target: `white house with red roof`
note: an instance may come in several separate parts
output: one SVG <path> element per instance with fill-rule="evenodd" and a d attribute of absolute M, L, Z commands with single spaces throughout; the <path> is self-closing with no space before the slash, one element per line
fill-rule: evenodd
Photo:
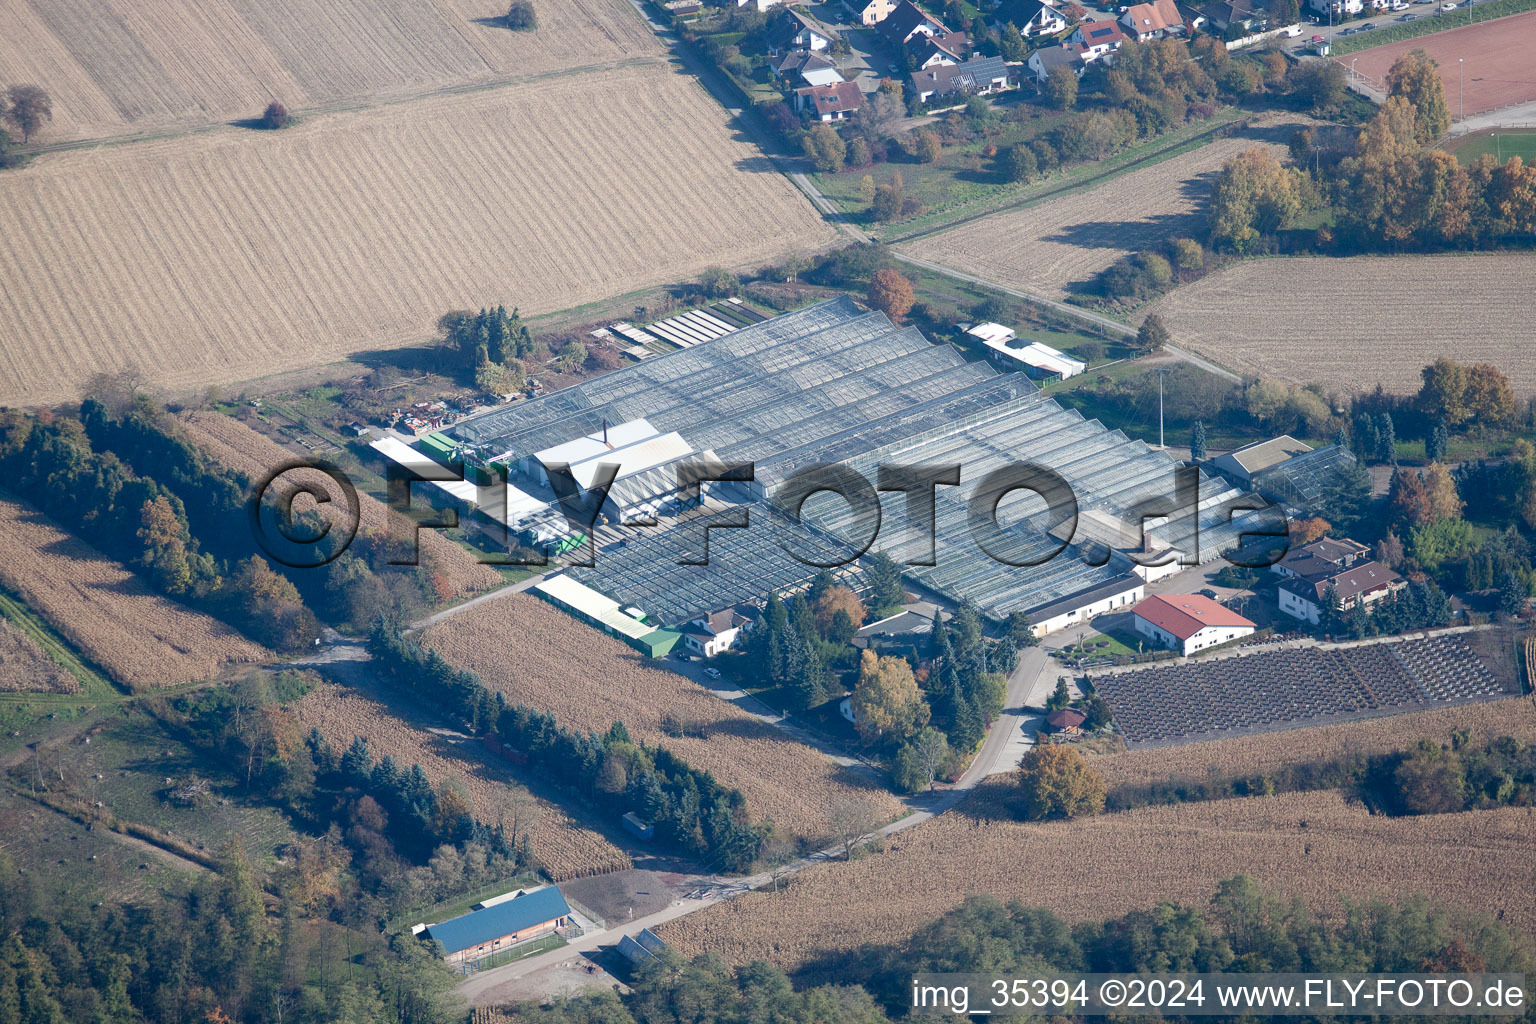
<path fill-rule="evenodd" d="M 1130 7 L 1120 19 L 1127 35 L 1138 41 L 1170 35 L 1178 35 L 1184 32 L 1183 18 L 1173 0 L 1154 0 L 1150 3 L 1142 3 Z"/>
<path fill-rule="evenodd" d="M 1161 646 L 1177 650 L 1185 656 L 1253 634 L 1256 625 L 1216 601 L 1199 595 L 1171 594 L 1148 597 L 1132 608 L 1135 630 Z"/>

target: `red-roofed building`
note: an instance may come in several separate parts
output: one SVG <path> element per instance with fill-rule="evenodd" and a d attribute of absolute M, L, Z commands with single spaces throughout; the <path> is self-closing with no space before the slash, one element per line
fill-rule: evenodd
<path fill-rule="evenodd" d="M 1167 35 L 1178 35 L 1184 32 L 1183 18 L 1173 0 L 1154 0 L 1150 3 L 1142 3 L 1130 7 L 1120 19 L 1127 35 L 1139 42 L 1151 38 L 1161 38 Z"/>
<path fill-rule="evenodd" d="M 1186 655 L 1253 634 L 1256 625 L 1216 601 L 1199 595 L 1171 594 L 1152 596 L 1138 603 L 1132 610 L 1136 631 L 1161 646 L 1177 650 Z"/>

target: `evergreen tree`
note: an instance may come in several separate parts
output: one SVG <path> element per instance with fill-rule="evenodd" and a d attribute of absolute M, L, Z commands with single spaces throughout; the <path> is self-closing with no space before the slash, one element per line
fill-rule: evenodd
<path fill-rule="evenodd" d="M 1206 458 L 1207 447 L 1206 432 L 1202 421 L 1197 420 L 1192 428 L 1190 445 L 1192 461 L 1201 462 Z"/>
<path fill-rule="evenodd" d="M 1395 426 L 1390 413 L 1383 412 L 1380 417 L 1376 438 L 1376 450 L 1374 454 L 1379 461 L 1391 464 L 1396 464 L 1396 456 L 1395 452 L 1396 438 Z"/>
<path fill-rule="evenodd" d="M 878 552 L 865 559 L 863 571 L 864 578 L 869 590 L 868 604 L 873 616 L 878 618 L 890 615 L 905 602 L 905 590 L 901 580 L 901 571 L 896 562 L 883 552 Z"/>

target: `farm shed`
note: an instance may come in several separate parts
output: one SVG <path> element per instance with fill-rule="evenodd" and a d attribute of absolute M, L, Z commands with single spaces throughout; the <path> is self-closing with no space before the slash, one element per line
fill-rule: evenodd
<path fill-rule="evenodd" d="M 1265 441 L 1255 442 L 1210 460 L 1209 467 L 1227 476 L 1242 486 L 1252 486 L 1254 476 L 1274 468 L 1296 456 L 1313 451 L 1312 447 L 1287 435 Z"/>
<path fill-rule="evenodd" d="M 1161 646 L 1177 650 L 1184 656 L 1252 634 L 1256 628 L 1255 624 L 1216 601 L 1200 595 L 1169 594 L 1152 596 L 1136 605 L 1133 611 L 1135 630 Z"/>
<path fill-rule="evenodd" d="M 624 828 L 638 838 L 644 841 L 651 841 L 654 837 L 654 825 L 643 820 L 633 812 L 626 812 L 621 819 Z"/>
<path fill-rule="evenodd" d="M 1142 598 L 1145 592 L 1145 580 L 1133 573 L 1126 573 L 1105 582 L 1078 592 L 1034 610 L 1028 616 L 1033 633 L 1038 637 L 1069 626 L 1083 624 L 1100 614 L 1130 605 Z"/>
<path fill-rule="evenodd" d="M 474 962 L 522 942 L 547 935 L 571 924 L 571 910 L 559 888 L 551 885 L 426 928 L 423 934 L 442 945 L 444 960 L 452 965 Z"/>
<path fill-rule="evenodd" d="M 1087 363 L 1072 358 L 1058 350 L 1037 341 L 1031 342 L 1016 338 L 1011 330 L 1004 329 L 1006 336 L 990 329 L 1000 327 L 995 324 L 981 324 L 967 332 L 981 338 L 994 363 L 1005 369 L 1021 371 L 1036 379 L 1055 377 L 1066 379 L 1084 372 Z M 976 331 L 989 330 L 984 336 Z"/>
<path fill-rule="evenodd" d="M 617 602 L 575 580 L 568 574 L 557 574 L 547 578 L 532 589 L 534 594 L 580 619 L 620 639 L 651 657 L 660 657 L 670 652 L 680 638 L 678 633 L 668 630 L 659 630 L 621 608 Z"/>

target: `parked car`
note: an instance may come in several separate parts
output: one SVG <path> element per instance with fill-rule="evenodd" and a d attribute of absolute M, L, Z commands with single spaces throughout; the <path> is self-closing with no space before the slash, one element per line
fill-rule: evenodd
<path fill-rule="evenodd" d="M 1314 35 L 1311 39 L 1311 43 L 1315 44 L 1319 44 L 1325 42 L 1324 36 L 1318 35 Z"/>
<path fill-rule="evenodd" d="M 685 652 L 678 652 L 676 655 L 679 661 L 686 662 L 690 662 L 693 660 L 693 656 Z"/>
<path fill-rule="evenodd" d="M 1416 20 L 1419 15 L 1410 13 L 1410 14 L 1405 15 L 1399 20 L 1402 22 L 1410 22 Z"/>
<path fill-rule="evenodd" d="M 1342 37 L 1347 36 L 1351 36 L 1358 33 L 1360 29 L 1353 27 L 1342 29 L 1342 31 L 1338 34 Z"/>
<path fill-rule="evenodd" d="M 1410 5 L 1406 0 L 1394 0 L 1390 5 L 1390 9 L 1393 11 L 1400 11 L 1407 10 Z"/>
<path fill-rule="evenodd" d="M 1375 30 L 1378 26 L 1374 23 L 1367 23 L 1359 27 L 1361 32 Z"/>
<path fill-rule="evenodd" d="M 705 669 L 706 676 L 712 679 L 717 679 L 721 678 L 721 672 L 715 668 L 711 667 Z"/>
<path fill-rule="evenodd" d="M 1211 600 L 1218 600 L 1218 594 L 1212 589 L 1207 588 L 1199 591 L 1198 595 Z"/>

